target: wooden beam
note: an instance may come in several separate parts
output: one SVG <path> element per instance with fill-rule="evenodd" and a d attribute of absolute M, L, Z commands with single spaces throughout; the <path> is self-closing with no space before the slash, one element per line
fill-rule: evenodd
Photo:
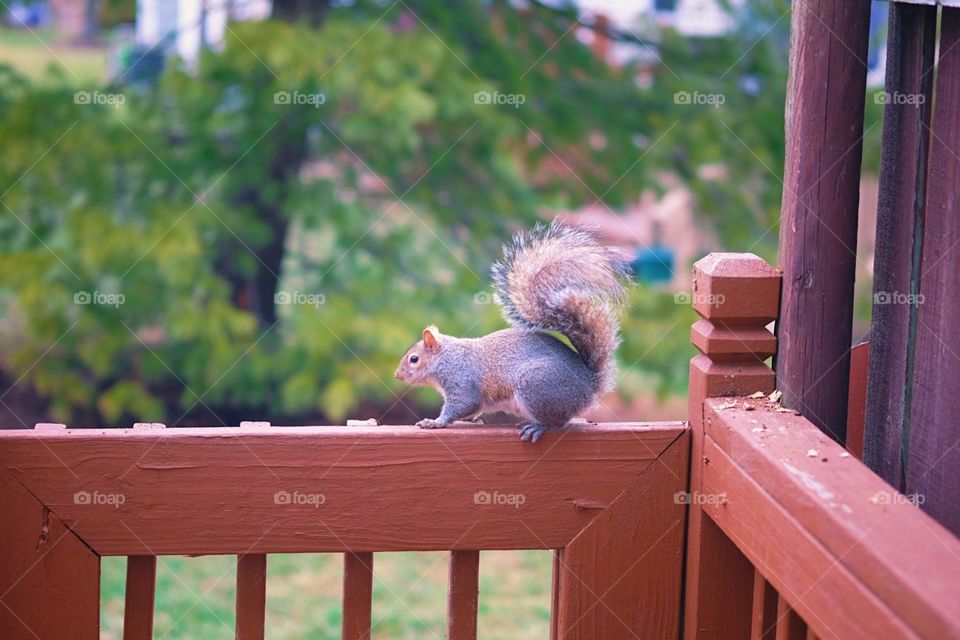
<path fill-rule="evenodd" d="M 682 423 L 575 425 L 534 445 L 520 442 L 515 427 L 461 426 L 440 430 L 423 430 L 412 427 L 298 427 L 163 429 L 155 433 L 132 430 L 63 430 L 58 432 L 0 431 L 0 469 L 7 469 L 101 555 L 274 553 L 412 550 L 560 548 L 569 542 L 686 430 Z M 92 505 L 75 504 L 74 492 L 90 492 Z"/>
<path fill-rule="evenodd" d="M 960 346 L 957 341 L 960 312 L 960 126 L 960 9 L 942 9 L 940 51 L 937 72 L 935 110 L 931 140 L 926 212 L 923 237 L 923 255 L 920 267 L 920 296 L 917 307 L 915 362 L 912 390 L 911 416 L 907 436 L 905 493 L 923 495 L 922 508 L 955 533 L 960 536 L 960 387 Z"/>
<path fill-rule="evenodd" d="M 98 639 L 99 632 L 100 559 L 92 550 L 73 534 L 61 520 L 11 477 L 0 473 L 0 520 L 3 524 L 3 541 L 0 545 L 0 637 L 11 640 L 45 638 Z"/>
<path fill-rule="evenodd" d="M 784 395 L 784 405 L 796 408 L 840 442 L 845 440 L 856 250 L 856 242 L 870 7 L 868 0 L 841 2 L 833 0 L 795 0 L 792 4 L 791 49 L 786 112 L 786 158 L 780 229 L 780 264 L 783 274 L 783 292 L 777 328 L 779 347 L 776 361 L 777 385 Z"/>
<path fill-rule="evenodd" d="M 155 601 L 156 579 L 156 566 L 157 560 L 155 556 L 130 556 L 127 561 L 127 568 L 124 607 L 124 617 L 123 632 L 125 640 L 150 640 L 153 636 L 153 625 Z"/>
<path fill-rule="evenodd" d="M 237 559 L 236 586 L 236 640 L 263 640 L 265 632 L 265 620 L 267 569 L 267 556 L 262 554 L 240 554 Z"/>
<path fill-rule="evenodd" d="M 606 638 L 677 638 L 680 626 L 685 513 L 685 501 L 677 497 L 684 494 L 687 486 L 686 466 L 689 459 L 689 440 L 685 433 L 661 455 L 657 462 L 629 484 L 622 495 L 578 535 L 564 550 L 561 560 L 559 584 L 558 637 L 567 640 Z"/>
<path fill-rule="evenodd" d="M 479 551 L 463 550 L 451 552 L 449 570 L 447 628 L 447 640 L 477 640 L 477 614 L 479 590 Z"/>
<path fill-rule="evenodd" d="M 863 456 L 864 462 L 900 491 L 905 490 L 904 434 L 909 431 L 911 398 L 920 280 L 923 226 L 925 216 L 930 127 L 932 121 L 933 89 L 937 12 L 935 7 L 897 5 L 890 5 L 885 86 L 888 96 L 902 96 L 910 100 L 888 100 L 884 108 L 883 135 L 878 199 L 871 336 Z"/>
<path fill-rule="evenodd" d="M 371 640 L 372 620 L 371 610 L 372 606 L 373 574 L 374 553 L 357 553 L 345 552 L 344 556 L 342 640 Z"/>
<path fill-rule="evenodd" d="M 955 602 L 960 589 L 960 541 L 801 416 L 779 412 L 772 405 L 745 410 L 742 400 L 732 407 L 714 399 L 706 402 L 706 455 L 711 461 L 704 468 L 704 491 L 726 494 L 724 501 L 705 505 L 705 510 L 821 638 L 876 637 L 952 637 L 960 635 L 960 608 L 944 604 Z"/>
<path fill-rule="evenodd" d="M 690 496 L 685 575 L 684 635 L 687 639 L 727 637 L 734 638 L 748 637 L 751 629 L 751 591 L 755 570 L 733 543 L 704 513 L 698 498 L 703 497 L 702 470 L 707 461 L 704 455 L 703 404 L 706 398 L 749 394 L 759 391 L 770 393 L 774 388 L 773 372 L 763 363 L 775 350 L 775 339 L 765 326 L 776 317 L 780 286 L 779 275 L 759 257 L 748 254 L 711 254 L 694 266 L 693 307 L 702 318 L 692 327 L 692 342 L 702 352 L 691 361 L 689 403 L 691 442 Z"/>

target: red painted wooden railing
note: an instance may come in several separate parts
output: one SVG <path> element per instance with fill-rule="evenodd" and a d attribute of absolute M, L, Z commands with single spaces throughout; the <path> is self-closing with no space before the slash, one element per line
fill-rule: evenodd
<path fill-rule="evenodd" d="M 95 638 L 98 632 L 100 556 L 129 556 L 124 637 L 151 637 L 157 555 L 229 554 L 237 556 L 237 638 L 263 638 L 265 630 L 266 571 L 271 553 L 332 552 L 344 554 L 343 638 L 369 638 L 376 551 L 449 550 L 448 637 L 458 639 L 476 636 L 480 549 L 555 549 L 551 629 L 552 638 L 680 638 L 698 638 L 960 638 L 960 542 L 805 419 L 777 406 L 772 372 L 763 361 L 776 350 L 768 325 L 777 315 L 780 276 L 759 258 L 747 254 L 714 254 L 695 268 L 693 342 L 701 352 L 691 363 L 690 423 L 576 425 L 533 446 L 519 442 L 513 427 L 465 426 L 435 432 L 406 427 L 273 427 L 259 422 L 238 428 L 170 429 L 151 424 L 116 430 L 71 430 L 55 424 L 0 433 L 0 638 Z M 685 608 L 680 607 L 685 545 Z"/>

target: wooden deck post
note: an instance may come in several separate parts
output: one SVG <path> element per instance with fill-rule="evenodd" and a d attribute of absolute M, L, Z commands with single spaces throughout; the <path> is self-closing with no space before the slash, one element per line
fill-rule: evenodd
<path fill-rule="evenodd" d="M 791 49 L 786 114 L 786 157 L 780 233 L 780 264 L 783 274 L 782 304 L 777 327 L 779 346 L 776 362 L 777 383 L 786 406 L 797 409 L 814 424 L 842 443 L 845 439 L 857 229 L 870 1 L 796 0 L 792 5 Z"/>
<path fill-rule="evenodd" d="M 687 640 L 702 638 L 750 638 L 754 575 L 753 566 L 703 511 L 700 500 L 713 498 L 702 494 L 702 465 L 709 464 L 703 453 L 703 402 L 706 397 L 746 395 L 759 391 L 770 394 L 774 389 L 774 374 L 763 362 L 775 352 L 776 340 L 765 326 L 777 316 L 780 283 L 778 274 L 760 258 L 751 254 L 710 254 L 694 266 L 693 308 L 702 318 L 692 327 L 692 341 L 701 353 L 692 359 L 690 373 L 689 414 L 692 433 L 691 472 L 686 567 L 684 634 Z"/>

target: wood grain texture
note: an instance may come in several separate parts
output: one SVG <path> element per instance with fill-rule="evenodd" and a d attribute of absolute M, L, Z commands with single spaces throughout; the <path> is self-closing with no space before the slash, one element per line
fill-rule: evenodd
<path fill-rule="evenodd" d="M 856 252 L 857 226 L 870 8 L 869 1 L 839 2 L 832 0 L 795 0 L 791 6 L 790 61 L 785 119 L 786 153 L 780 231 L 780 264 L 783 274 L 782 301 L 777 327 L 779 348 L 776 360 L 777 385 L 784 395 L 784 405 L 797 409 L 840 442 L 845 439 Z"/>
<path fill-rule="evenodd" d="M 924 496 L 923 509 L 956 534 L 960 535 L 960 387 L 960 346 L 957 341 L 960 312 L 960 125 L 960 9 L 943 9 L 941 18 L 940 53 L 936 85 L 936 102 L 932 133 L 920 281 L 921 303 L 918 310 L 914 376 L 912 382 L 911 418 L 909 424 L 905 492 Z"/>
<path fill-rule="evenodd" d="M 913 375 L 918 305 L 892 304 L 894 296 L 919 294 L 921 249 L 925 213 L 930 130 L 932 118 L 933 88 L 937 11 L 936 7 L 912 6 L 890 3 L 888 39 L 885 85 L 888 93 L 924 98 L 900 102 L 890 101 L 884 108 L 874 265 L 874 301 L 871 324 L 871 349 L 865 418 L 864 462 L 900 491 L 905 489 L 905 473 L 902 465 L 905 429 L 910 421 L 910 381 Z"/>
<path fill-rule="evenodd" d="M 130 556 L 127 561 L 127 566 L 125 592 L 123 633 L 125 640 L 150 640 L 153 636 L 153 625 L 156 583 L 156 565 L 157 561 L 155 556 Z"/>
<path fill-rule="evenodd" d="M 633 480 L 615 502 L 592 522 L 563 550 L 559 582 L 558 637 L 565 640 L 607 638 L 677 638 L 679 633 L 685 513 L 684 502 L 676 497 L 687 488 L 686 466 L 689 454 L 689 439 L 685 434 L 674 443 L 639 477 Z"/>
<path fill-rule="evenodd" d="M 236 640 L 260 640 L 264 639 L 265 627 L 266 588 L 267 580 L 267 556 L 262 554 L 242 554 L 237 557 L 236 588 Z"/>
<path fill-rule="evenodd" d="M 690 494 L 702 496 L 702 467 L 707 463 L 703 451 L 703 402 L 708 397 L 744 395 L 759 391 L 770 393 L 774 388 L 774 374 L 762 361 L 775 352 L 775 338 L 765 326 L 777 315 L 780 285 L 779 274 L 762 260 L 751 254 L 718 253 L 709 255 L 694 265 L 694 308 L 702 318 L 692 327 L 692 341 L 701 353 L 691 360 L 690 371 L 689 411 L 691 431 Z M 733 543 L 704 513 L 701 504 L 695 498 L 689 506 L 686 552 L 684 618 L 684 636 L 689 640 L 697 638 L 748 638 L 751 628 L 751 590 L 755 570 Z"/>
<path fill-rule="evenodd" d="M 758 570 L 755 570 L 754 577 L 753 600 L 750 639 L 755 640 L 774 640 L 776 628 L 778 599 L 778 595 L 773 587 Z"/>
<path fill-rule="evenodd" d="M 372 602 L 374 553 L 352 553 L 344 553 L 342 640 L 369 640 L 371 636 L 372 620 L 371 614 Z"/>
<path fill-rule="evenodd" d="M 685 430 L 681 423 L 579 425 L 548 436 L 536 446 L 520 442 L 515 428 L 460 427 L 425 431 L 414 427 L 349 427 L 164 429 L 151 434 L 132 430 L 66 430 L 56 433 L 0 432 L 0 469 L 7 469 L 101 555 L 160 554 L 220 554 L 342 551 L 559 548 L 565 545 Z M 75 505 L 72 494 L 79 490 L 123 497 L 122 504 Z"/>
<path fill-rule="evenodd" d="M 777 616 L 775 640 L 806 640 L 807 636 L 807 627 L 798 614 L 794 611 L 785 598 L 779 597 L 777 603 L 777 608 L 776 612 Z"/>
<path fill-rule="evenodd" d="M 448 640 L 477 640 L 477 613 L 479 590 L 479 551 L 461 550 L 451 552 L 449 570 L 448 593 L 447 634 Z"/>
<path fill-rule="evenodd" d="M 3 541 L 0 545 L 0 636 L 6 640 L 59 638 L 94 639 L 99 638 L 99 602 L 100 558 L 70 532 L 63 522 L 11 477 L 0 472 L 0 520 L 3 524 Z"/>
<path fill-rule="evenodd" d="M 770 409 L 745 410 L 710 400 L 706 404 L 707 455 L 711 461 L 704 469 L 704 491 L 726 492 L 725 504 L 705 506 L 708 512 L 816 632 L 819 637 L 954 637 L 960 635 L 960 607 L 952 606 L 960 592 L 960 541 L 852 456 L 840 457 L 845 451 L 804 418 Z"/>

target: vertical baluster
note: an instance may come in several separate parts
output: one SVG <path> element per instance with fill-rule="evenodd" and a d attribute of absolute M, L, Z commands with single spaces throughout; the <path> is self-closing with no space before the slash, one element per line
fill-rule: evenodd
<path fill-rule="evenodd" d="M 777 620 L 775 640 L 805 640 L 807 637 L 807 628 L 804 622 L 781 595 L 777 604 Z"/>
<path fill-rule="evenodd" d="M 236 583 L 236 639 L 241 640 L 263 640 L 265 627 L 266 583 L 267 559 L 265 554 L 245 554 L 238 556 Z"/>
<path fill-rule="evenodd" d="M 448 640 L 475 640 L 477 633 L 477 615 L 479 564 L 479 551 L 465 550 L 456 550 L 451 552 L 449 574 L 448 613 Z"/>
<path fill-rule="evenodd" d="M 777 616 L 778 597 L 774 588 L 759 571 L 755 569 L 754 576 L 753 603 L 752 613 L 751 640 L 774 640 L 775 629 Z"/>
<path fill-rule="evenodd" d="M 152 639 L 156 576 L 156 556 L 137 555 L 128 557 L 126 583 L 124 619 L 124 640 L 148 639 Z"/>
<path fill-rule="evenodd" d="M 371 636 L 371 611 L 373 567 L 373 553 L 366 552 L 362 553 L 345 552 L 344 557 L 343 600 L 343 611 L 342 636 L 343 640 L 369 640 Z"/>

